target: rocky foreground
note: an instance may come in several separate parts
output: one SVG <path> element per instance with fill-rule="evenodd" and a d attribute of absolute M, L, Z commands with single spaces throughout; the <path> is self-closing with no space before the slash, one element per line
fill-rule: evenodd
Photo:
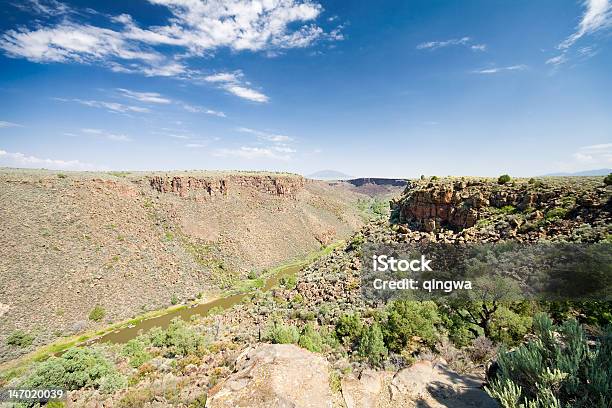
<path fill-rule="evenodd" d="M 391 223 L 385 219 L 370 222 L 337 249 L 302 270 L 295 280 L 286 278 L 280 287 L 266 293 L 256 292 L 246 301 L 229 310 L 193 319 L 189 324 L 176 322 L 168 330 L 145 334 L 126 345 L 96 345 L 86 349 L 100 354 L 114 368 L 101 379 L 73 388 L 67 405 L 91 407 L 161 407 L 165 406 L 206 407 L 467 407 L 498 406 L 482 387 L 487 381 L 485 373 L 496 351 L 496 344 L 517 345 L 529 337 L 534 305 L 522 303 L 499 311 L 491 320 L 500 330 L 487 339 L 472 326 L 456 326 L 457 315 L 430 301 L 394 308 L 364 299 L 360 292 L 361 247 L 366 243 L 441 242 L 445 243 L 519 241 L 609 242 L 611 230 L 611 188 L 605 186 L 601 178 L 561 178 L 513 181 L 502 185 L 493 180 L 473 180 L 451 179 L 417 181 L 409 185 L 401 196 L 392 202 Z M 9 385 L 45 376 L 32 367 L 30 372 L 3 381 Z"/>

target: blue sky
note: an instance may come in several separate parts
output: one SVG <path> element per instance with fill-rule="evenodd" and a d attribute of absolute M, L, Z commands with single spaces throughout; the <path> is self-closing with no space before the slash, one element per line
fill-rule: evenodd
<path fill-rule="evenodd" d="M 135 0 L 128 2 L 33 0 L 0 0 L 0 166 L 87 170 L 242 169 L 292 171 L 304 174 L 330 168 L 356 176 L 408 177 L 421 175 L 495 175 L 506 173 L 519 176 L 612 167 L 612 7 L 609 0 L 563 1 L 320 1 L 257 1 Z"/>

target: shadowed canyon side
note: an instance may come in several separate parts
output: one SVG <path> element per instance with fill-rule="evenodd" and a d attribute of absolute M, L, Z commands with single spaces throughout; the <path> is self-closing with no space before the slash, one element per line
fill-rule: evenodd
<path fill-rule="evenodd" d="M 344 238 L 363 223 L 355 204 L 360 194 L 292 174 L 201 172 L 164 173 L 61 173 L 42 171 L 2 170 L 0 205 L 2 220 L 0 227 L 0 301 L 1 305 L 0 360 L 14 358 L 16 349 L 6 346 L 6 336 L 15 331 L 22 330 L 35 335 L 34 348 L 61 336 L 77 333 L 201 296 L 210 297 L 268 269 L 304 256 L 335 240 Z"/>

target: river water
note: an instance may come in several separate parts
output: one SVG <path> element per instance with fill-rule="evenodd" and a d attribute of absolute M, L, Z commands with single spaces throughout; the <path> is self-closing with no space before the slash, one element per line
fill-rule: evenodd
<path fill-rule="evenodd" d="M 92 340 L 91 342 L 101 342 L 124 343 L 138 336 L 141 331 L 144 333 L 154 327 L 166 328 L 172 320 L 177 317 L 187 320 L 194 315 L 198 315 L 205 316 L 211 309 L 216 308 L 228 309 L 242 301 L 250 292 L 225 296 L 207 303 L 203 303 L 192 307 L 184 308 L 156 317 L 140 321 L 136 325 L 119 329 Z M 304 266 L 299 264 L 285 267 L 280 270 L 266 280 L 262 290 L 267 291 L 279 285 L 281 278 L 296 274 Z"/>

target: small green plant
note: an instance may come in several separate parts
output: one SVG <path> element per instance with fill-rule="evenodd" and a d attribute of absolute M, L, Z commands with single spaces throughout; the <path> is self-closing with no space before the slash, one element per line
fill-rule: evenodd
<path fill-rule="evenodd" d="M 275 344 L 294 344 L 299 341 L 300 335 L 296 327 L 292 325 L 286 325 L 278 321 L 274 321 L 272 325 L 269 328 L 265 336 L 267 340 Z"/>
<path fill-rule="evenodd" d="M 361 335 L 363 328 L 363 324 L 360 317 L 359 313 L 354 313 L 350 314 L 341 315 L 336 324 L 335 330 L 337 338 L 341 340 L 345 344 L 351 344 L 357 340 Z"/>
<path fill-rule="evenodd" d="M 502 185 L 507 183 L 511 181 L 511 177 L 507 174 L 502 174 L 504 175 L 499 176 L 498 181 L 497 179 L 498 184 Z"/>
<path fill-rule="evenodd" d="M 130 361 L 130 365 L 135 368 L 140 367 L 144 363 L 148 361 L 152 358 L 151 354 L 146 351 L 146 345 L 144 341 L 140 338 L 136 338 L 129 341 L 124 345 L 121 354 L 126 357 L 128 357 Z"/>
<path fill-rule="evenodd" d="M 297 283 L 297 277 L 294 275 L 287 275 L 289 276 L 285 276 L 281 277 L 280 281 L 279 281 L 281 285 L 288 289 L 292 289 L 296 287 Z"/>
<path fill-rule="evenodd" d="M 430 179 L 430 181 L 435 181 L 439 179 L 438 177 L 434 175 L 434 177 L 433 175 Z"/>
<path fill-rule="evenodd" d="M 257 278 L 258 276 L 258 275 L 257 271 L 253 269 L 254 270 L 250 270 L 247 276 L 248 279 L 253 280 Z"/>
<path fill-rule="evenodd" d="M 382 331 L 378 323 L 374 323 L 363 330 L 359 342 L 358 352 L 360 356 L 367 358 L 371 364 L 377 366 L 381 365 L 384 360 L 388 355 L 388 351 L 385 345 Z"/>
<path fill-rule="evenodd" d="M 67 178 L 67 175 L 63 173 L 58 173 L 57 176 L 58 178 L 63 179 Z"/>
<path fill-rule="evenodd" d="M 536 183 L 536 179 L 535 178 L 531 178 L 528 180 L 528 184 L 534 184 Z"/>
<path fill-rule="evenodd" d="M 547 220 L 561 219 L 565 217 L 569 211 L 565 208 L 559 207 L 557 207 L 550 210 L 546 213 L 545 218 Z"/>
<path fill-rule="evenodd" d="M 95 322 L 99 322 L 103 319 L 106 314 L 105 310 L 102 306 L 98 305 L 97 305 L 90 311 L 89 315 L 89 319 Z"/>
<path fill-rule="evenodd" d="M 321 352 L 323 344 L 322 339 L 319 333 L 312 324 L 307 324 L 302 331 L 299 338 L 298 342 L 299 346 L 308 350 L 312 352 Z"/>
<path fill-rule="evenodd" d="M 604 184 L 607 186 L 612 185 L 612 173 L 609 173 L 604 179 Z"/>
<path fill-rule="evenodd" d="M 18 347 L 23 348 L 29 347 L 33 342 L 34 336 L 25 332 L 20 330 L 16 330 L 9 335 L 6 340 L 6 344 L 10 346 Z"/>
<path fill-rule="evenodd" d="M 176 294 L 173 294 L 170 301 L 171 305 L 177 305 L 179 303 L 179 299 Z"/>

